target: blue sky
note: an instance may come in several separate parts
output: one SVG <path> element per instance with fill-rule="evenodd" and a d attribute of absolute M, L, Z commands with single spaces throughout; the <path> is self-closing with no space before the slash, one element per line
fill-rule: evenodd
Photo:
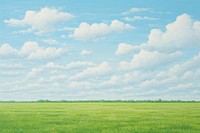
<path fill-rule="evenodd" d="M 163 99 L 200 100 L 199 82 L 200 70 L 200 10 L 198 6 L 200 3 L 198 0 L 169 0 L 171 1 L 157 0 L 142 1 L 133 0 L 105 1 L 107 0 L 97 1 L 87 0 L 83 1 L 79 0 L 75 1 L 70 0 L 66 1 L 46 1 L 48 0 L 36 1 L 17 0 L 15 1 L 8 0 L 6 1 L 1 1 L 0 9 L 1 13 L 0 18 L 0 100 L 36 100 L 40 99 L 59 100 L 74 100 L 121 99 L 125 100 L 158 99 Z"/>

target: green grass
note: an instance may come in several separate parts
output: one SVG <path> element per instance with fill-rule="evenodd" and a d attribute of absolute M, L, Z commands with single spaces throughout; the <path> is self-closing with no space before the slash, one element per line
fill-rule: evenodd
<path fill-rule="evenodd" d="M 116 133 L 120 132 L 125 133 L 133 132 L 138 133 L 182 133 L 200 133 L 200 102 L 192 103 L 148 103 L 143 103 L 109 102 L 101 102 L 63 103 L 50 103 L 0 103 L 0 133 L 66 133 L 75 132 L 82 133 L 87 132 L 91 133 L 96 132 L 110 133 L 114 132 Z"/>

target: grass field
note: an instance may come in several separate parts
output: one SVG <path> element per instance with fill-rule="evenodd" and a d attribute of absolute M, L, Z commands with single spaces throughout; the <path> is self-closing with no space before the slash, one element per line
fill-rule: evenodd
<path fill-rule="evenodd" d="M 114 132 L 116 133 L 120 132 L 127 133 L 131 132 L 140 133 L 144 132 L 149 133 L 190 133 L 200 133 L 200 103 L 142 103 L 110 102 L 88 103 L 80 103 L 75 103 L 0 103 L 0 133 L 65 133 L 76 132 L 80 133 L 89 132 L 103 132 L 110 133 Z"/>

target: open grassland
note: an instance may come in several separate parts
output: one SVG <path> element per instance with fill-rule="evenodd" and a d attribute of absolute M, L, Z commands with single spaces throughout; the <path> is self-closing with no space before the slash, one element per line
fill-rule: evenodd
<path fill-rule="evenodd" d="M 120 132 L 127 133 L 131 132 L 140 133 L 144 132 L 149 133 L 153 132 L 154 133 L 200 133 L 200 102 L 192 103 L 150 103 L 140 103 L 112 102 L 89 102 L 61 103 L 50 103 L 0 103 L 0 133 L 65 133 L 76 132 L 80 133 L 89 132 L 103 132 L 110 133 L 114 132 L 116 133 Z"/>

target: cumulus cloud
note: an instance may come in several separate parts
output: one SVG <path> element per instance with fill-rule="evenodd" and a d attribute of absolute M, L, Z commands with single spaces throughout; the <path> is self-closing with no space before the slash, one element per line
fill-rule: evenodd
<path fill-rule="evenodd" d="M 5 20 L 5 23 L 11 26 L 21 27 L 30 26 L 31 28 L 27 30 L 31 31 L 35 31 L 41 33 L 46 33 L 50 32 L 54 30 L 54 26 L 61 22 L 66 21 L 67 21 L 73 18 L 74 16 L 67 12 L 62 12 L 56 9 L 52 8 L 44 7 L 40 11 L 36 12 L 38 11 L 29 10 L 25 12 L 25 14 L 24 18 L 20 19 L 14 19 L 12 18 L 8 20 Z"/>
<path fill-rule="evenodd" d="M 79 26 L 79 27 L 74 30 L 74 33 L 69 35 L 69 37 L 70 37 L 81 40 L 89 40 L 98 39 L 104 37 L 109 34 L 115 32 L 122 32 L 127 30 L 131 30 L 135 28 L 134 27 L 128 24 L 126 24 L 118 20 L 114 20 L 110 23 L 112 24 L 100 23 L 95 23 L 91 24 L 91 25 L 85 22 L 82 22 Z"/>
<path fill-rule="evenodd" d="M 128 71 L 128 72 L 124 74 L 123 79 L 124 79 L 124 83 L 130 83 L 138 85 L 137 84 L 139 83 L 149 79 L 153 78 L 152 75 L 154 75 L 153 71 L 151 72 L 147 71 L 149 72 L 144 72 L 139 70 L 135 70 L 133 71 Z"/>
<path fill-rule="evenodd" d="M 163 65 L 166 65 L 166 62 L 170 63 L 176 59 L 172 60 L 168 60 L 173 53 L 178 53 L 174 51 L 181 50 L 181 51 L 188 50 L 199 50 L 199 46 L 200 42 L 199 37 L 199 27 L 200 29 L 199 21 L 193 21 L 188 14 L 184 14 L 177 17 L 176 21 L 166 26 L 166 31 L 164 32 L 158 29 L 153 29 L 150 34 L 148 42 L 140 46 L 141 50 L 147 49 L 152 51 L 156 51 L 162 54 L 162 55 L 158 54 L 156 58 L 152 59 L 152 61 L 148 62 L 151 56 L 149 55 L 144 58 L 139 58 L 141 61 L 136 61 L 137 58 L 133 59 L 131 62 L 121 62 L 121 65 L 125 68 L 132 62 L 134 66 L 131 68 L 137 68 L 137 65 L 141 64 L 142 59 L 148 67 L 146 67 L 146 70 L 150 69 L 150 66 L 161 69 Z M 198 70 L 200 66 L 199 61 L 199 54 L 192 58 L 187 61 L 182 63 L 178 63 L 172 66 L 167 70 L 161 70 L 156 73 L 151 74 L 145 81 L 140 83 L 139 87 L 146 88 L 161 88 L 166 89 L 172 91 L 172 90 L 180 87 L 182 83 L 193 83 L 194 86 L 189 89 L 197 89 L 199 85 L 198 80 L 199 70 Z M 161 65 L 157 64 L 156 59 L 160 60 Z M 168 57 L 165 60 L 163 54 L 170 57 Z M 142 66 L 137 70 L 141 70 L 143 68 Z M 144 76 L 144 73 L 140 74 Z M 135 59 L 135 64 L 133 62 Z M 181 60 L 176 60 L 179 61 Z M 173 59 L 173 55 L 172 58 Z"/>
<path fill-rule="evenodd" d="M 199 83 L 198 77 L 200 76 L 200 53 L 199 53 L 193 57 L 188 59 L 185 61 L 180 63 L 178 59 L 176 60 L 179 62 L 164 68 L 160 67 L 164 64 L 166 66 L 165 62 L 160 65 L 159 64 L 155 66 L 154 67 L 154 71 L 142 71 L 143 67 L 141 67 L 136 70 L 127 72 L 124 76 L 124 78 L 125 82 L 134 84 L 135 85 L 142 90 L 145 89 L 150 89 L 154 88 L 155 89 L 159 89 L 158 94 L 165 96 L 168 92 L 170 94 L 176 92 L 176 96 L 173 97 L 177 97 L 178 93 L 182 95 L 188 94 L 190 92 L 194 91 L 199 94 L 198 88 L 199 89 L 200 84 Z M 152 64 L 148 64 L 149 66 L 144 70 L 149 70 L 150 65 Z M 167 61 L 165 58 L 164 61 L 170 62 L 172 61 Z M 172 54 L 166 54 L 170 56 Z M 150 58 L 146 58 L 147 61 Z M 136 63 L 135 66 L 137 66 Z M 161 53 L 164 54 L 166 53 Z"/>
<path fill-rule="evenodd" d="M 179 84 L 175 86 L 171 87 L 170 87 L 164 92 L 168 92 L 173 91 L 171 92 L 178 91 L 182 91 L 186 90 L 186 91 L 192 88 L 194 88 L 194 84 L 190 83 L 185 83 L 187 84 Z"/>
<path fill-rule="evenodd" d="M 46 59 L 60 56 L 62 54 L 65 52 L 65 49 L 63 48 L 45 47 L 38 46 L 40 45 L 36 42 L 28 41 L 29 42 L 25 42 L 19 53 L 21 54 L 19 55 L 27 56 L 27 58 L 31 60 L 36 59 Z"/>
<path fill-rule="evenodd" d="M 143 69 L 147 70 L 156 67 L 162 68 L 161 67 L 171 63 L 171 64 L 176 60 L 185 52 L 182 51 L 186 50 L 199 49 L 200 43 L 199 33 L 200 27 L 199 21 L 196 21 L 192 20 L 190 16 L 186 14 L 182 14 L 176 18 L 175 22 L 171 23 L 166 26 L 166 31 L 164 32 L 159 29 L 154 29 L 150 32 L 148 41 L 147 42 L 140 45 L 135 45 L 137 46 L 127 44 L 119 45 L 117 50 L 116 53 L 120 55 L 121 52 L 121 54 L 129 52 L 136 50 L 140 51 L 139 53 L 135 54 L 130 62 L 125 61 L 121 61 L 120 63 L 120 67 L 125 70 L 132 69 Z M 122 49 L 124 48 L 125 50 Z"/>
<path fill-rule="evenodd" d="M 105 81 L 99 84 L 100 87 L 105 87 L 117 85 L 122 84 L 122 80 L 123 81 L 119 76 L 113 76 L 109 79 L 111 80 Z"/>
<path fill-rule="evenodd" d="M 53 39 L 47 39 L 43 40 L 43 42 L 49 44 L 54 45 L 55 44 L 59 44 L 59 42 L 57 40 Z"/>
<path fill-rule="evenodd" d="M 69 84 L 69 88 L 78 89 L 84 89 L 93 88 L 91 89 L 100 88 L 105 88 L 113 86 L 116 86 L 121 84 L 123 80 L 121 80 L 119 76 L 112 76 L 108 81 L 102 80 L 104 81 L 100 81 L 93 83 L 95 82 L 83 81 L 71 81 Z"/>
<path fill-rule="evenodd" d="M 166 24 L 166 29 L 167 30 L 163 31 L 160 29 L 152 29 L 148 37 L 148 41 L 139 45 L 137 45 L 134 49 L 140 50 L 143 49 L 153 51 L 155 50 L 160 52 L 164 52 L 168 53 L 173 52 L 180 50 L 188 50 L 195 49 L 193 48 L 199 49 L 200 45 L 200 21 L 194 21 L 190 16 L 186 14 L 181 14 L 183 15 L 178 16 L 175 21 L 167 25 Z"/>
<path fill-rule="evenodd" d="M 135 48 L 137 47 L 129 44 L 124 43 L 120 43 L 118 46 L 118 47 L 115 53 L 117 55 L 125 55 L 131 53 L 134 49 Z"/>
<path fill-rule="evenodd" d="M 17 55 L 17 50 L 15 49 L 11 46 L 10 45 L 10 44 L 5 43 L 7 44 L 2 44 L 0 47 L 0 58 L 6 58 L 13 57 Z"/>
<path fill-rule="evenodd" d="M 132 8 L 131 9 L 127 11 L 122 13 L 124 15 L 126 15 L 132 13 L 144 12 L 152 10 L 149 8 L 140 8 L 134 7 Z"/>
<path fill-rule="evenodd" d="M 194 70 L 196 70 L 200 68 L 200 53 L 199 53 L 191 59 L 188 60 L 182 63 L 177 64 L 171 67 L 166 71 L 163 71 L 161 72 L 157 75 L 155 76 L 158 78 L 163 77 L 167 77 L 171 75 L 176 75 L 178 77 L 182 75 L 184 72 L 185 74 L 183 75 L 188 76 L 189 76 L 187 72 Z"/>
<path fill-rule="evenodd" d="M 94 66 L 95 64 L 91 62 L 81 61 L 75 61 L 73 62 L 68 63 L 70 64 L 64 65 L 58 65 L 52 62 L 50 62 L 43 66 L 45 68 L 55 69 L 64 70 L 74 69 L 77 68 L 75 69 L 89 66 Z"/>
<path fill-rule="evenodd" d="M 37 42 L 36 42 L 29 41 L 25 42 L 23 46 L 22 46 L 20 50 L 14 49 L 11 45 L 7 44 L 4 44 L 0 46 L 0 58 L 9 58 L 20 57 L 24 57 L 30 60 L 39 59 L 48 59 L 61 56 L 63 54 L 67 51 L 65 48 L 46 47 L 41 47 Z"/>
<path fill-rule="evenodd" d="M 13 90 L 20 87 L 31 89 L 35 92 L 47 92 L 51 95 L 53 91 L 64 97 L 72 97 L 76 96 L 81 99 L 81 95 L 88 96 L 87 98 L 97 98 L 96 94 L 100 98 L 112 98 L 109 94 L 113 94 L 113 98 L 131 99 L 154 99 L 163 98 L 176 99 L 181 98 L 186 100 L 185 95 L 190 96 L 188 99 L 200 99 L 199 95 L 200 93 L 199 89 L 200 85 L 199 79 L 200 75 L 200 59 L 199 46 L 200 22 L 192 20 L 188 15 L 184 14 L 177 17 L 176 21 L 166 26 L 165 32 L 160 29 L 153 29 L 149 35 L 149 40 L 140 45 L 128 44 L 123 43 L 119 44 L 115 53 L 117 55 L 121 55 L 131 54 L 133 55 L 132 59 L 122 57 L 122 59 L 127 59 L 121 61 L 119 66 L 124 70 L 118 69 L 118 65 L 114 66 L 117 60 L 110 60 L 114 67 L 111 67 L 110 63 L 106 62 L 103 62 L 99 64 L 95 64 L 87 61 L 73 61 L 63 65 L 64 61 L 68 62 L 68 60 L 57 60 L 54 62 L 50 62 L 44 65 L 38 66 L 38 63 L 36 68 L 32 68 L 29 72 L 20 73 L 18 70 L 15 75 L 10 69 L 20 68 L 20 65 L 16 64 L 10 64 L 4 61 L 0 63 L 0 75 L 15 76 L 17 80 L 24 80 L 23 78 L 19 78 L 19 75 L 24 76 L 28 76 L 27 81 L 22 81 L 24 82 L 19 84 L 4 83 L 5 78 L 2 78 L 0 86 L 2 88 Z M 14 50 L 17 55 L 26 57 L 27 58 L 33 53 L 37 53 L 38 49 L 42 49 L 40 52 L 45 54 L 48 47 L 42 47 L 36 42 L 28 42 L 22 46 L 21 50 L 16 50 L 9 45 L 5 46 L 8 52 Z M 41 58 L 37 57 L 37 59 L 46 59 L 48 56 L 41 55 Z M 9 71 L 1 71 L 4 67 L 8 67 Z M 0 50 L 0 53 L 4 52 L 4 50 Z M 91 93 L 91 97 L 87 95 Z M 83 93 L 82 89 L 85 89 Z M 56 53 L 54 50 L 53 54 Z M 187 38 L 187 33 L 189 37 Z M 120 56 L 116 58 L 121 58 Z M 34 63 L 36 62 L 28 61 Z"/>
<path fill-rule="evenodd" d="M 108 81 L 106 80 L 102 80 L 104 81 L 99 80 L 98 82 L 84 81 L 73 81 L 69 82 L 69 83 L 68 87 L 70 88 L 77 89 L 89 89 L 104 88 L 111 87 L 119 85 L 123 82 L 122 81 L 119 76 L 112 76 Z"/>
<path fill-rule="evenodd" d="M 147 69 L 145 70 L 151 69 L 158 66 L 161 67 L 163 65 L 165 65 L 174 61 L 178 58 L 179 58 L 182 53 L 181 52 L 177 52 L 169 54 L 161 53 L 157 51 L 151 51 L 141 50 L 138 54 L 134 55 L 131 61 L 132 62 L 128 62 L 124 61 L 120 62 L 120 66 L 121 68 L 126 70 L 129 69 Z"/>
<path fill-rule="evenodd" d="M 88 50 L 82 50 L 80 53 L 81 56 L 86 56 L 91 55 L 92 51 Z"/>
<path fill-rule="evenodd" d="M 63 74 L 59 74 L 61 75 L 58 75 L 50 77 L 50 81 L 55 81 L 62 80 L 66 80 L 67 78 L 67 76 Z"/>
<path fill-rule="evenodd" d="M 199 36 L 200 30 L 200 22 L 192 20 L 190 16 L 186 14 L 183 14 L 177 17 L 175 22 L 171 23 L 166 26 L 166 31 L 164 32 L 159 29 L 152 29 L 149 35 L 149 38 L 147 42 L 140 47 L 152 50 L 167 51 L 173 51 L 185 49 L 188 49 L 188 47 L 193 48 L 199 48 L 200 44 L 200 34 Z"/>
<path fill-rule="evenodd" d="M 81 81 L 83 82 L 77 81 L 73 81 L 69 83 L 68 87 L 74 89 L 82 89 L 91 88 L 95 86 L 93 83 L 86 81 Z"/>
<path fill-rule="evenodd" d="M 157 88 L 162 87 L 163 93 L 165 93 L 170 90 L 171 91 L 177 91 L 177 88 L 181 89 L 179 87 L 183 85 L 181 84 L 191 84 L 193 85 L 189 88 L 187 88 L 188 90 L 186 91 L 194 90 L 192 89 L 197 89 L 198 91 L 199 86 L 200 86 L 198 78 L 200 75 L 200 71 L 199 69 L 195 69 L 190 71 L 185 71 L 181 73 L 178 74 L 180 75 L 174 74 L 168 74 L 163 78 L 157 77 L 153 77 L 148 79 L 143 82 L 142 82 L 138 85 L 142 88 Z M 165 73 L 169 72 L 168 71 L 168 70 L 164 72 Z M 182 89 L 184 89 L 183 87 Z M 179 91 L 181 91 L 180 89 Z"/>
<path fill-rule="evenodd" d="M 39 74 L 45 70 L 42 68 L 32 68 L 32 69 L 27 75 L 28 78 L 32 78 L 36 76 L 38 75 L 36 74 Z"/>
<path fill-rule="evenodd" d="M 104 75 L 111 71 L 111 68 L 107 62 L 104 62 L 100 64 L 100 65 L 92 67 L 88 67 L 88 68 L 79 73 L 78 73 L 70 78 L 70 80 L 77 80 L 85 78 L 88 78 L 100 76 Z"/>
<path fill-rule="evenodd" d="M 154 88 L 159 90 L 157 94 L 164 96 L 168 93 L 170 95 L 175 92 L 183 95 L 187 94 L 191 92 L 199 93 L 198 89 L 200 85 L 198 79 L 200 75 L 200 55 L 199 53 L 193 57 L 189 58 L 185 61 L 182 62 L 179 58 L 182 54 L 188 54 L 183 52 L 186 50 L 194 50 L 194 49 L 199 51 L 199 37 L 198 39 L 199 33 L 199 21 L 195 21 L 190 18 L 189 15 L 184 14 L 177 17 L 176 21 L 166 26 L 166 31 L 162 32 L 161 30 L 151 31 L 148 42 L 144 44 L 143 43 L 140 47 L 136 47 L 141 51 L 137 54 L 135 54 L 130 62 L 123 61 L 119 64 L 125 69 L 134 69 L 134 71 L 130 71 L 124 75 L 124 79 L 126 83 L 131 84 L 129 83 L 135 84 L 138 88 L 145 89 L 149 89 Z M 154 71 L 145 71 L 149 69 L 154 69 Z M 170 64 L 172 65 L 167 65 L 166 63 Z"/>
<path fill-rule="evenodd" d="M 72 62 L 66 65 L 66 68 L 69 69 L 73 69 L 82 67 L 87 66 L 85 67 L 90 66 L 94 66 L 95 64 L 91 62 L 81 61 L 74 61 L 76 62 Z"/>
<path fill-rule="evenodd" d="M 54 64 L 56 63 L 51 62 L 47 63 L 45 66 L 44 64 L 44 68 L 56 69 L 65 70 L 67 68 L 65 66 Z"/>

